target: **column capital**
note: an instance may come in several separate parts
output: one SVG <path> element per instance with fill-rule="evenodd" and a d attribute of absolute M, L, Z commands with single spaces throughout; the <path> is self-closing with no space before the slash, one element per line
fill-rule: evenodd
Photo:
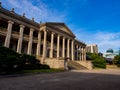
<path fill-rule="evenodd" d="M 62 35 L 58 34 L 56 35 L 59 37 Z"/>
<path fill-rule="evenodd" d="M 54 35 L 56 33 L 52 32 L 50 33 Z"/>
<path fill-rule="evenodd" d="M 78 44 L 76 44 L 76 48 L 78 49 Z"/>
<path fill-rule="evenodd" d="M 9 20 L 8 23 L 13 24 L 14 24 L 14 22 Z"/>
<path fill-rule="evenodd" d="M 44 29 L 43 30 L 44 32 L 48 32 L 48 30 Z"/>
<path fill-rule="evenodd" d="M 30 28 L 30 31 L 34 31 L 34 29 L 32 28 Z"/>
<path fill-rule="evenodd" d="M 76 40 L 72 39 L 73 42 Z"/>
<path fill-rule="evenodd" d="M 66 39 L 65 35 L 64 37 L 63 35 L 63 39 Z"/>
<path fill-rule="evenodd" d="M 21 24 L 20 26 L 21 28 L 25 28 L 25 26 Z"/>
<path fill-rule="evenodd" d="M 70 38 L 68 38 L 66 39 L 70 41 Z"/>
<path fill-rule="evenodd" d="M 42 32 L 40 31 L 38 31 L 38 34 Z"/>

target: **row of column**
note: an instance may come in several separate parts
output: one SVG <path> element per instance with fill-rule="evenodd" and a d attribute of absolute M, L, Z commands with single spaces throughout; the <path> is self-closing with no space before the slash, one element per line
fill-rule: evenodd
<path fill-rule="evenodd" d="M 51 34 L 51 40 L 50 49 L 50 53 L 49 57 L 52 58 L 53 58 L 54 42 L 54 37 L 55 33 L 53 31 Z M 47 57 L 46 56 L 46 45 L 47 45 L 46 41 L 47 35 L 47 30 L 44 30 L 44 35 L 43 48 L 43 58 Z M 60 56 L 60 37 L 61 37 L 58 33 L 57 38 L 57 58 L 61 57 Z M 62 44 L 62 57 L 65 58 L 65 37 L 63 37 Z M 70 55 L 70 39 L 67 39 L 67 56 L 69 59 Z M 74 40 L 72 40 L 71 47 L 71 59 L 74 60 Z"/>
<path fill-rule="evenodd" d="M 86 48 L 85 48 L 80 45 L 76 45 L 76 49 L 77 47 L 76 52 L 76 56 L 77 58 L 76 59 L 81 61 L 86 60 Z"/>
<path fill-rule="evenodd" d="M 11 36 L 12 31 L 12 27 L 14 23 L 15 22 L 9 21 L 8 20 L 7 34 L 5 40 L 4 46 L 9 48 Z M 23 34 L 25 26 L 24 25 L 20 25 L 19 35 L 17 47 L 17 52 L 20 53 L 21 53 L 22 48 Z M 27 54 L 31 55 L 32 51 L 33 35 L 34 28 L 33 30 L 33 28 L 30 28 L 29 39 L 28 43 L 28 47 Z M 36 54 L 38 55 L 40 52 L 40 46 L 41 36 L 39 32 L 38 33 L 38 38 L 37 49 Z"/>
<path fill-rule="evenodd" d="M 8 21 L 7 34 L 5 40 L 4 46 L 7 47 L 9 47 L 10 43 L 11 34 L 12 30 L 12 25 L 15 23 L 11 21 Z M 25 26 L 24 25 L 20 25 L 19 38 L 18 37 L 17 52 L 20 53 L 21 53 L 22 48 L 23 34 Z M 65 55 L 65 39 L 67 39 L 67 56 L 69 59 L 70 55 L 70 39 L 68 38 L 63 37 L 62 40 L 62 56 L 64 59 Z M 27 54 L 30 54 L 31 56 L 32 49 L 33 37 L 33 33 L 34 29 L 32 28 L 30 28 L 29 38 L 28 47 Z M 43 56 L 41 57 L 46 58 L 46 53 L 47 37 L 47 30 L 44 30 L 44 34 L 43 47 Z M 50 56 L 48 57 L 53 58 L 54 41 L 54 34 L 56 33 L 52 32 L 51 35 L 51 41 L 50 52 Z M 42 50 L 40 50 L 41 46 L 40 48 L 41 44 L 41 33 L 39 30 L 38 35 L 38 40 L 36 54 L 38 56 L 40 55 L 40 51 Z M 57 58 L 61 57 L 59 56 L 60 54 L 60 37 L 61 37 L 58 33 L 57 38 Z M 72 40 L 71 43 L 71 59 L 74 60 L 74 40 Z M 81 60 L 84 60 L 86 56 L 85 54 L 85 50 L 86 49 L 82 48 L 84 50 L 81 50 L 82 52 Z M 78 58 L 78 54 L 77 52 L 77 56 Z"/>

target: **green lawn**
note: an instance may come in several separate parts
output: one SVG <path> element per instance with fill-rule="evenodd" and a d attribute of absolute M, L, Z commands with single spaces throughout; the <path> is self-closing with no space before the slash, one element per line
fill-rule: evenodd
<path fill-rule="evenodd" d="M 65 70 L 61 69 L 37 69 L 35 70 L 25 70 L 12 72 L 7 73 L 6 75 L 13 74 L 30 74 L 43 73 L 50 73 L 59 72 L 63 72 Z"/>

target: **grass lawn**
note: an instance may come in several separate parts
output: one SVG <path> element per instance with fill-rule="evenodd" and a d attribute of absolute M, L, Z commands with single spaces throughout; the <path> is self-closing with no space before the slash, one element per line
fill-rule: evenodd
<path fill-rule="evenodd" d="M 42 70 L 36 69 L 38 70 L 23 70 L 15 73 L 46 73 L 57 72 L 64 71 L 60 69 L 40 69 Z"/>
<path fill-rule="evenodd" d="M 63 72 L 65 70 L 61 69 L 38 69 L 34 70 L 24 70 L 12 72 L 10 72 L 4 75 L 15 74 L 30 74 L 43 73 L 50 73 L 59 72 Z"/>
<path fill-rule="evenodd" d="M 120 69 L 120 67 L 117 67 L 117 65 L 107 65 L 107 69 Z"/>

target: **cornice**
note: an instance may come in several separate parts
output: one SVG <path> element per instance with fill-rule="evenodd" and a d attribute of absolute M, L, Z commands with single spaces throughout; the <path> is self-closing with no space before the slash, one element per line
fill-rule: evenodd
<path fill-rule="evenodd" d="M 24 22 L 34 26 L 39 27 L 39 23 L 36 22 L 29 19 L 18 14 L 14 12 L 14 13 L 2 7 L 0 9 L 0 13 L 2 13 L 8 16 L 16 19 Z"/>

